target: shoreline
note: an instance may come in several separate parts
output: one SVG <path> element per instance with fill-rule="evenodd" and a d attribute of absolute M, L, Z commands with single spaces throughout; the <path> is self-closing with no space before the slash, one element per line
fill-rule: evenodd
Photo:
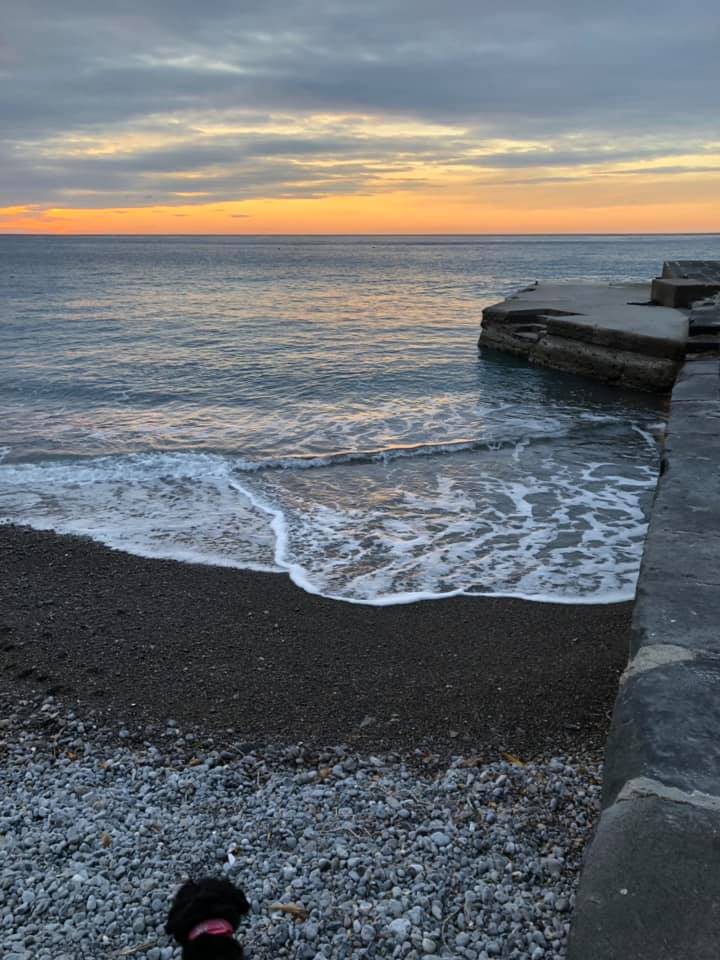
<path fill-rule="evenodd" d="M 591 605 L 540 603 L 516 599 L 460 596 L 384 607 L 350 604 L 305 593 L 285 575 L 136 557 L 86 539 L 0 524 L 0 553 L 5 561 L 0 596 L 0 691 L 11 698 L 54 696 L 79 716 L 94 715 L 140 735 L 171 720 L 227 742 L 347 744 L 361 750 L 410 752 L 420 747 L 446 756 L 471 753 L 494 759 L 504 750 L 524 758 L 585 752 L 602 755 L 619 676 L 626 663 L 632 602 Z"/>

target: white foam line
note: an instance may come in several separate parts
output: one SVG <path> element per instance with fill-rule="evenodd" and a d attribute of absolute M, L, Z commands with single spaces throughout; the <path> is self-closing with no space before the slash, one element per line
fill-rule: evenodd
<path fill-rule="evenodd" d="M 650 432 L 641 428 L 635 424 L 631 424 L 631 428 L 641 436 L 645 441 L 649 448 L 655 451 L 658 449 L 658 439 Z"/>
<path fill-rule="evenodd" d="M 477 592 L 459 588 L 447 592 L 416 591 L 377 595 L 371 599 L 360 599 L 324 592 L 314 585 L 301 565 L 287 561 L 287 551 L 289 543 L 288 525 L 282 510 L 270 504 L 253 491 L 239 483 L 231 481 L 231 485 L 249 499 L 251 504 L 272 517 L 270 525 L 276 537 L 274 556 L 277 567 L 286 572 L 295 585 L 310 594 L 357 605 L 384 606 L 407 604 L 426 600 L 445 599 L 457 596 L 476 596 L 515 599 L 552 604 L 581 605 L 600 605 L 617 603 L 632 600 L 635 594 L 635 584 L 623 591 L 607 591 L 600 594 L 564 596 L 540 593 L 524 593 L 520 591 L 499 591 Z"/>

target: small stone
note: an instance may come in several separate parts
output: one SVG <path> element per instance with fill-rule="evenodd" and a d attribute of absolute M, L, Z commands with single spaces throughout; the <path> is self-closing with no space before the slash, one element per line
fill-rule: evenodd
<path fill-rule="evenodd" d="M 450 838 L 445 832 L 441 831 L 435 831 L 430 835 L 430 839 L 436 846 L 440 847 L 444 847 L 448 846 L 451 842 Z"/>
<path fill-rule="evenodd" d="M 429 938 L 422 938 L 422 947 L 423 953 L 428 954 L 432 954 L 436 952 L 437 946 L 435 941 Z"/>
<path fill-rule="evenodd" d="M 390 923 L 388 928 L 395 938 L 404 942 L 409 936 L 412 926 L 411 922 L 405 918 L 396 918 Z"/>
<path fill-rule="evenodd" d="M 388 912 L 392 914 L 395 917 L 400 917 L 403 912 L 403 907 L 399 900 L 395 899 L 388 900 L 387 906 Z"/>

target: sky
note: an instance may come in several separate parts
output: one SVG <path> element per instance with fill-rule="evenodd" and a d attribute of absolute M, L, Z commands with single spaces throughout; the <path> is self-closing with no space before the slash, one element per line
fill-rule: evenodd
<path fill-rule="evenodd" d="M 503 4 L 486 0 L 4 0 L 0 7 L 0 233 L 172 233 L 254 234 L 720 232 L 720 10 L 716 0 L 688 0 L 680 9 L 665 0 L 504 0 Z"/>

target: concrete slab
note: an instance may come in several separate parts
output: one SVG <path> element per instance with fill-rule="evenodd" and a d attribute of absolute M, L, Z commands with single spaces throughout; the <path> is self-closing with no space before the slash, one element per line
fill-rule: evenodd
<path fill-rule="evenodd" d="M 688 318 L 677 311 L 655 306 L 649 302 L 650 287 L 645 284 L 542 283 L 526 289 L 484 310 L 479 347 L 495 349 L 521 356 L 534 363 L 637 389 L 665 391 L 671 388 L 685 354 L 688 332 Z"/>
<path fill-rule="evenodd" d="M 659 356 L 676 357 L 683 353 L 688 331 L 688 322 L 686 317 L 671 309 L 649 305 L 650 287 L 646 284 L 621 284 L 615 285 L 588 283 L 539 283 L 535 287 L 519 292 L 500 304 L 486 309 L 483 316 L 496 321 L 536 317 L 549 318 L 554 330 L 566 330 L 565 336 L 579 336 L 585 331 L 585 338 L 594 340 L 599 332 L 603 345 L 619 345 L 621 349 L 628 349 L 628 336 L 640 351 L 648 344 L 644 341 L 657 341 L 665 347 Z M 619 341 L 612 338 L 611 333 L 619 334 Z"/>
<path fill-rule="evenodd" d="M 617 803 L 603 812 L 577 894 L 575 916 L 568 943 L 568 960 L 717 960 L 720 932 L 720 812 L 698 805 L 650 795 Z"/>

